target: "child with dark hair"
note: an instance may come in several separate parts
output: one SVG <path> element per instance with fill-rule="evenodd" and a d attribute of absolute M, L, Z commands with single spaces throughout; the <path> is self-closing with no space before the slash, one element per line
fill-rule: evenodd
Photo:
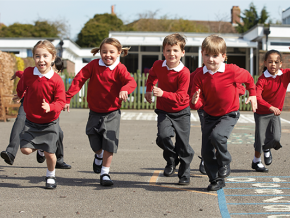
<path fill-rule="evenodd" d="M 268 172 L 268 169 L 261 163 L 261 155 L 264 151 L 264 161 L 266 165 L 270 165 L 272 162 L 272 158 L 271 149 L 279 150 L 282 146 L 280 143 L 281 133 L 281 127 L 280 114 L 281 114 L 288 85 L 290 81 L 290 69 L 282 69 L 282 57 L 280 52 L 275 50 L 270 50 L 265 54 L 264 61 L 264 71 L 257 81 L 256 87 L 258 107 L 254 115 L 255 121 L 255 144 L 254 142 L 255 154 L 252 163 L 252 168 L 259 172 Z"/>

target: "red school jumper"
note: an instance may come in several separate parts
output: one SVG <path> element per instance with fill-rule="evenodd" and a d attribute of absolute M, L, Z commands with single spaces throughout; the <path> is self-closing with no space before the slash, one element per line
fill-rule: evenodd
<path fill-rule="evenodd" d="M 274 113 L 269 110 L 269 109 L 272 105 L 273 106 L 277 108 L 282 112 L 285 97 L 288 85 L 290 81 L 290 69 L 279 69 L 281 70 L 283 74 L 281 75 L 277 75 L 275 78 L 271 77 L 265 77 L 264 73 L 260 76 L 256 84 L 256 88 L 257 96 L 258 107 L 256 113 L 259 114 L 269 114 Z"/>
<path fill-rule="evenodd" d="M 166 66 L 162 67 L 163 60 L 159 60 L 154 62 L 153 66 L 150 70 L 147 82 L 147 87 L 146 92 L 151 92 L 154 86 L 158 81 L 158 88 L 162 89 L 163 93 L 162 97 L 159 97 L 157 101 L 157 108 L 166 112 L 171 113 L 178 112 L 184 109 L 189 106 L 189 95 L 187 94 L 190 80 L 190 73 L 189 69 L 184 66 L 182 70 L 178 72 L 172 70 L 168 70 Z"/>
<path fill-rule="evenodd" d="M 25 96 L 23 106 L 26 114 L 26 118 L 30 121 L 38 124 L 49 123 L 55 120 L 59 117 L 60 113 L 63 108 L 65 104 L 65 89 L 64 84 L 60 76 L 56 73 L 49 79 L 44 76 L 40 78 L 38 75 L 33 75 L 34 67 L 29 67 L 25 69 L 25 70 L 19 81 L 17 87 L 17 93 L 20 98 L 22 98 L 25 91 Z M 50 108 L 50 112 L 46 113 L 42 107 L 43 99 L 49 104 Z"/>
<path fill-rule="evenodd" d="M 127 70 L 124 64 L 119 63 L 112 71 L 109 67 L 99 65 L 99 59 L 93 60 L 80 70 L 73 80 L 71 85 L 69 89 L 66 93 L 66 103 L 69 104 L 71 99 L 75 94 L 79 92 L 86 80 L 90 79 L 89 81 L 87 93 L 87 99 L 89 107 L 92 111 L 99 113 L 105 113 L 113 111 L 120 109 L 121 105 L 121 100 L 119 100 L 119 95 L 120 91 L 127 91 L 129 95 L 134 91 L 137 85 L 134 79 Z"/>
<path fill-rule="evenodd" d="M 239 98 L 236 92 L 238 92 L 237 85 L 244 83 L 251 97 L 256 95 L 255 85 L 252 77 L 248 71 L 233 64 L 225 64 L 225 72 L 217 72 L 212 75 L 208 72 L 204 74 L 203 72 L 203 68 L 197 68 L 200 72 L 195 75 L 193 83 L 191 90 L 191 94 L 190 99 L 192 99 L 193 94 L 200 88 L 200 97 L 197 103 L 193 105 L 190 100 L 190 108 L 197 110 L 202 107 L 204 111 L 208 114 L 212 116 L 222 116 L 231 112 L 239 110 Z"/>

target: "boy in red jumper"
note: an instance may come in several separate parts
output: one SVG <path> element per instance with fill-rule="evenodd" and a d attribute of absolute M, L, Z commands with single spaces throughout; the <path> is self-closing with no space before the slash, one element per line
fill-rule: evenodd
<path fill-rule="evenodd" d="M 209 178 L 210 184 L 207 189 L 210 191 L 215 191 L 220 189 L 225 186 L 224 178 L 230 174 L 230 168 L 231 156 L 227 149 L 227 140 L 239 117 L 239 99 L 237 83 L 244 83 L 250 95 L 246 103 L 251 102 L 254 113 L 257 107 L 255 86 L 254 81 L 249 72 L 235 65 L 223 63 L 226 56 L 226 42 L 219 36 L 212 35 L 205 38 L 202 44 L 202 55 L 205 66 L 195 75 L 191 92 L 190 103 L 191 108 L 197 110 L 202 107 L 204 111 L 204 127 L 202 133 L 202 156 L 204 160 L 205 168 L 207 174 Z"/>
<path fill-rule="evenodd" d="M 264 62 L 265 68 L 263 74 L 259 78 L 256 84 L 258 107 L 256 113 L 254 114 L 255 120 L 255 141 L 254 145 L 255 149 L 255 154 L 254 158 L 252 162 L 252 168 L 259 172 L 268 172 L 268 170 L 261 162 L 261 156 L 262 150 L 264 153 L 264 161 L 266 165 L 270 165 L 272 162 L 272 155 L 270 149 L 274 148 L 276 151 L 282 147 L 280 143 L 281 133 L 281 126 L 280 115 L 282 110 L 287 89 L 288 85 L 290 81 L 290 69 L 281 69 L 282 65 L 282 57 L 279 51 L 273 50 L 269 50 L 265 55 Z"/>
<path fill-rule="evenodd" d="M 163 156 L 167 163 L 164 172 L 164 176 L 173 176 L 176 166 L 180 161 L 180 166 L 178 171 L 179 183 L 181 185 L 188 185 L 190 182 L 190 164 L 194 155 L 194 151 L 189 144 L 190 124 L 190 118 L 189 97 L 187 93 L 189 85 L 190 75 L 189 69 L 185 67 L 180 60 L 184 55 L 185 40 L 184 37 L 179 34 L 173 34 L 166 37 L 163 42 L 163 54 L 165 57 L 165 61 L 159 60 L 155 62 L 149 72 L 145 97 L 148 102 L 151 103 L 152 89 L 154 96 L 157 96 L 157 108 L 155 111 L 158 115 L 158 130 L 156 142 L 159 147 L 163 150 Z M 174 147 L 171 138 L 176 134 L 176 142 Z M 158 82 L 158 87 L 153 86 Z"/>

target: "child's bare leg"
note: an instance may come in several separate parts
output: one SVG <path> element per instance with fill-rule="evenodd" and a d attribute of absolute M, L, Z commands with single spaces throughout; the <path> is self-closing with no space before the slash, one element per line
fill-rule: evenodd
<path fill-rule="evenodd" d="M 55 153 L 52 153 L 44 152 L 46 158 L 47 166 L 48 170 L 50 171 L 54 171 L 55 169 L 56 162 L 56 158 Z"/>
<path fill-rule="evenodd" d="M 112 161 L 113 155 L 113 153 L 112 152 L 104 151 L 103 158 L 103 166 L 108 167 L 110 167 Z"/>
<path fill-rule="evenodd" d="M 21 152 L 26 155 L 28 155 L 32 153 L 38 149 L 26 148 L 21 148 Z"/>
<path fill-rule="evenodd" d="M 256 158 L 260 158 L 261 157 L 261 153 L 257 151 L 255 151 L 255 156 Z"/>

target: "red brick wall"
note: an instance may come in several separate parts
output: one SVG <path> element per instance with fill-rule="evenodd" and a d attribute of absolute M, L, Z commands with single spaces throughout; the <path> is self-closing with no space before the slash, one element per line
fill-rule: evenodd
<path fill-rule="evenodd" d="M 64 64 L 65 68 L 70 76 L 74 76 L 75 74 L 75 63 L 69 60 L 64 60 Z"/>
<path fill-rule="evenodd" d="M 281 52 L 282 58 L 282 68 L 290 68 L 290 52 Z M 264 56 L 266 52 L 267 51 L 261 51 L 260 49 L 259 54 L 259 74 L 257 75 L 261 75 L 263 71 L 264 65 Z M 283 108 L 283 111 L 290 111 L 290 92 L 287 92 L 286 95 Z"/>

